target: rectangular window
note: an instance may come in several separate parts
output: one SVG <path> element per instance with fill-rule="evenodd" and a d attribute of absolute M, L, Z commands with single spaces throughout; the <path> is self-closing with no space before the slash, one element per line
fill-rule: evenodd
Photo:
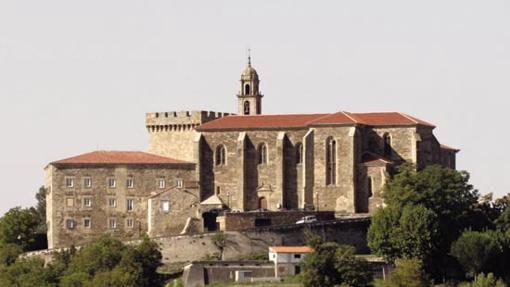
<path fill-rule="evenodd" d="M 84 180 L 84 188 L 91 188 L 92 184 L 91 178 L 89 177 L 85 177 Z"/>
<path fill-rule="evenodd" d="M 65 180 L 65 186 L 68 188 L 70 188 L 74 187 L 74 178 L 72 177 L 66 177 Z"/>
<path fill-rule="evenodd" d="M 116 199 L 114 198 L 109 198 L 108 201 L 108 206 L 112 208 L 116 207 Z"/>
<path fill-rule="evenodd" d="M 132 178 L 128 178 L 126 182 L 126 187 L 129 188 L 134 188 L 134 180 Z"/>
<path fill-rule="evenodd" d="M 75 223 L 74 219 L 67 219 L 66 222 L 67 229 L 74 229 L 76 224 Z"/>
<path fill-rule="evenodd" d="M 92 205 L 92 198 L 90 197 L 87 197 L 83 198 L 83 206 L 87 207 L 91 207 Z"/>
<path fill-rule="evenodd" d="M 115 178 L 109 178 L 108 181 L 108 187 L 111 188 L 115 188 L 116 186 L 116 182 Z"/>
<path fill-rule="evenodd" d="M 165 212 L 169 212 L 170 210 L 170 202 L 167 200 L 161 200 L 160 202 L 160 206 L 161 210 Z"/>
<path fill-rule="evenodd" d="M 294 258 L 296 259 L 300 259 L 301 258 L 301 254 L 294 254 Z"/>
<path fill-rule="evenodd" d="M 91 219 L 89 218 L 84 218 L 83 221 L 84 228 L 91 228 Z"/>
<path fill-rule="evenodd" d="M 129 228 L 133 228 L 134 226 L 134 220 L 130 218 L 129 217 L 126 221 L 126 227 Z"/>
<path fill-rule="evenodd" d="M 126 207 L 127 211 L 133 211 L 134 209 L 134 199 L 127 199 L 126 202 Z"/>
<path fill-rule="evenodd" d="M 158 188 L 160 189 L 164 189 L 166 187 L 166 183 L 165 179 L 158 179 Z"/>
<path fill-rule="evenodd" d="M 110 218 L 108 221 L 108 225 L 109 229 L 116 229 L 117 227 L 117 222 L 115 218 Z"/>
<path fill-rule="evenodd" d="M 73 207 L 74 205 L 74 198 L 66 198 L 66 203 L 67 207 Z"/>
<path fill-rule="evenodd" d="M 183 180 L 181 179 L 176 179 L 176 184 L 177 188 L 183 188 L 184 186 Z"/>

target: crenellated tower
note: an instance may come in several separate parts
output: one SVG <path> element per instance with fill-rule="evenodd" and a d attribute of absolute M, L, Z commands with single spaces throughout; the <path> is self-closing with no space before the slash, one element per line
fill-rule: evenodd
<path fill-rule="evenodd" d="M 261 114 L 262 110 L 262 99 L 263 95 L 259 92 L 259 79 L 258 75 L 256 71 L 251 65 L 251 58 L 252 57 L 248 56 L 248 62 L 247 66 L 243 72 L 241 76 L 241 88 L 237 96 L 238 98 L 238 111 L 239 115 L 257 115 Z"/>

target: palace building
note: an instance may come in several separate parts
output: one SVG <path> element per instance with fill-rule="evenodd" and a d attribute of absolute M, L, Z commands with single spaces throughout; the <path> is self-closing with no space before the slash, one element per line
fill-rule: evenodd
<path fill-rule="evenodd" d="M 162 236 L 200 232 L 212 228 L 211 219 L 205 215 L 220 209 L 227 209 L 241 213 L 256 210 L 282 211 L 291 210 L 331 211 L 337 213 L 372 213 L 383 205 L 382 196 L 384 182 L 401 163 L 412 163 L 419 169 L 435 163 L 454 169 L 457 150 L 441 144 L 433 134 L 435 125 L 400 112 L 355 113 L 343 111 L 331 113 L 263 115 L 259 76 L 249 60 L 240 80 L 237 114 L 205 111 L 163 112 L 147 113 L 145 123 L 149 137 L 148 151 L 96 151 L 49 163 L 46 170 L 48 242 L 50 248 L 80 244 L 107 232 L 120 239 L 135 239 L 147 233 L 151 236 Z"/>

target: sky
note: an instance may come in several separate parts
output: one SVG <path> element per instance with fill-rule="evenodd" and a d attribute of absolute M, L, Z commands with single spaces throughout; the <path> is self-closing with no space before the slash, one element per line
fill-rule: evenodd
<path fill-rule="evenodd" d="M 510 138 L 508 117 L 510 89 L 510 1 L 433 0 L 427 1 L 394 0 L 352 1 L 246 1 L 90 0 L 86 1 L 54 0 L 0 0 L 0 196 L 0 215 L 15 206 L 29 207 L 35 203 L 34 194 L 44 182 L 44 168 L 49 162 L 95 150 L 147 150 L 148 138 L 144 122 L 145 112 L 193 110 L 236 112 L 240 73 L 246 64 L 246 50 L 251 48 L 253 65 L 260 75 L 264 114 L 298 113 L 400 111 L 433 123 L 437 126 L 434 132 L 440 142 L 460 149 L 457 168 L 471 172 L 471 183 L 483 194 L 491 192 L 497 197 L 509 192 L 510 153 L 506 152 Z"/>

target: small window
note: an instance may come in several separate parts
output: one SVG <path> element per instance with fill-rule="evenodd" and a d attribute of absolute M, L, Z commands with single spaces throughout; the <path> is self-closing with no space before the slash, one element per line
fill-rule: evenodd
<path fill-rule="evenodd" d="M 265 143 L 260 143 L 258 147 L 258 164 L 267 164 L 267 147 Z"/>
<path fill-rule="evenodd" d="M 111 188 L 115 188 L 116 186 L 116 182 L 115 178 L 109 178 L 108 181 L 108 187 Z"/>
<path fill-rule="evenodd" d="M 112 208 L 115 208 L 116 206 L 116 199 L 114 198 L 109 198 L 108 201 L 108 206 Z"/>
<path fill-rule="evenodd" d="M 183 188 L 184 186 L 183 181 L 182 179 L 178 179 L 177 178 L 176 183 L 177 188 Z"/>
<path fill-rule="evenodd" d="M 65 185 L 67 188 L 71 188 L 74 187 L 74 178 L 70 177 L 66 177 L 65 180 Z"/>
<path fill-rule="evenodd" d="M 117 222 L 115 218 L 110 218 L 108 221 L 108 225 L 109 229 L 116 229 L 117 227 Z"/>
<path fill-rule="evenodd" d="M 66 221 L 66 225 L 67 229 L 74 229 L 76 227 L 76 223 L 75 223 L 74 219 L 67 219 Z"/>
<path fill-rule="evenodd" d="M 73 207 L 74 205 L 74 198 L 67 198 L 66 201 L 66 205 L 69 207 Z"/>
<path fill-rule="evenodd" d="M 134 188 L 134 180 L 132 178 L 128 178 L 126 182 L 126 187 L 129 188 Z"/>
<path fill-rule="evenodd" d="M 130 218 L 126 219 L 126 227 L 129 228 L 133 228 L 134 226 L 134 220 Z"/>
<path fill-rule="evenodd" d="M 159 189 L 164 189 L 166 187 L 166 183 L 165 179 L 158 179 L 157 184 Z"/>
<path fill-rule="evenodd" d="M 245 101 L 244 104 L 244 115 L 249 115 L 250 113 L 250 103 L 247 101 Z"/>
<path fill-rule="evenodd" d="M 300 259 L 301 258 L 301 254 L 294 254 L 294 258 L 296 259 Z"/>
<path fill-rule="evenodd" d="M 134 209 L 134 199 L 127 199 L 126 202 L 126 207 L 127 211 L 133 211 Z"/>
<path fill-rule="evenodd" d="M 89 218 L 84 218 L 83 220 L 83 224 L 84 228 L 91 228 L 91 219 Z"/>
<path fill-rule="evenodd" d="M 90 197 L 87 197 L 83 198 L 83 206 L 87 207 L 91 207 L 92 205 L 92 198 Z"/>
<path fill-rule="evenodd" d="M 92 184 L 91 178 L 90 177 L 86 177 L 85 176 L 84 181 L 83 183 L 85 188 L 91 188 Z"/>
<path fill-rule="evenodd" d="M 167 200 L 161 200 L 160 202 L 160 206 L 161 210 L 165 212 L 169 212 L 170 210 L 170 202 Z"/>
<path fill-rule="evenodd" d="M 226 149 L 224 145 L 218 145 L 216 149 L 215 160 L 215 162 L 217 166 L 224 165 L 226 164 Z"/>
<path fill-rule="evenodd" d="M 221 191 L 221 187 L 219 186 L 217 186 L 216 189 L 216 195 L 220 195 Z"/>
<path fill-rule="evenodd" d="M 370 177 L 367 177 L 367 192 L 368 198 L 371 198 L 373 195 L 373 182 L 372 177 L 368 176 Z"/>

